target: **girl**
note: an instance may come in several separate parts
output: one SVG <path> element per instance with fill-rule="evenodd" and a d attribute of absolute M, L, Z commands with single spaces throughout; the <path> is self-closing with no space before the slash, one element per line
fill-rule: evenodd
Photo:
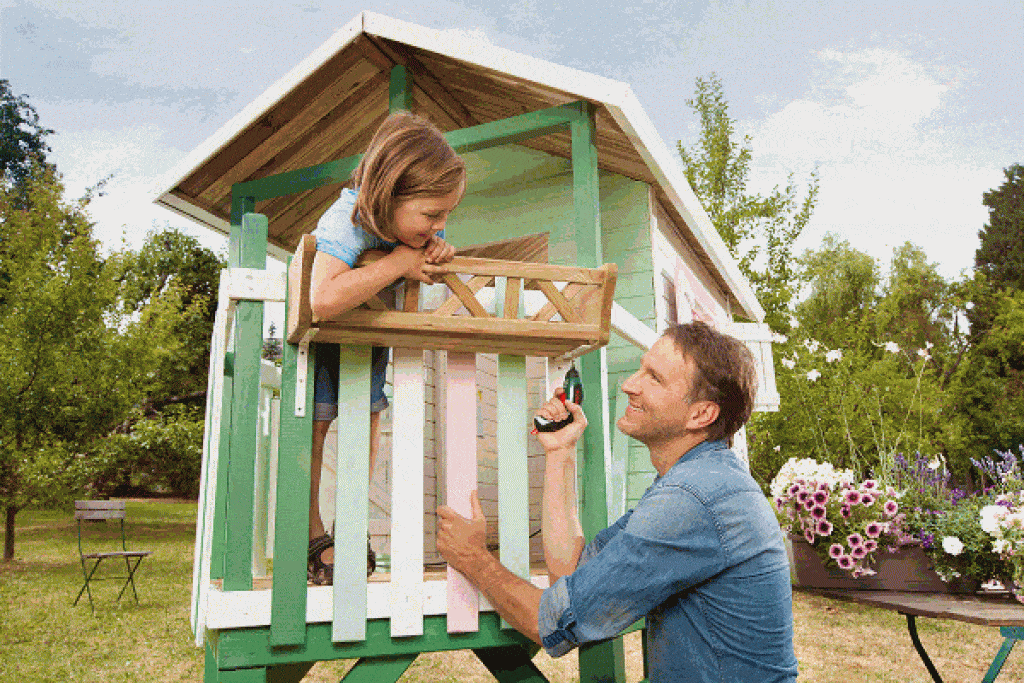
<path fill-rule="evenodd" d="M 441 265 L 452 260 L 455 249 L 442 239 L 447 218 L 461 200 L 465 189 L 465 165 L 433 124 L 409 112 L 400 112 L 390 115 L 377 130 L 351 180 L 355 189 L 344 188 L 339 199 L 322 215 L 313 234 L 317 238 L 311 285 L 311 305 L 314 319 L 329 319 L 357 306 L 401 278 L 431 283 L 433 276 L 446 271 Z M 326 531 L 320 516 L 318 496 L 324 439 L 332 420 L 337 417 L 339 353 L 336 344 L 316 344 L 315 352 L 314 422 L 311 467 L 309 578 L 319 585 L 333 582 L 333 539 Z M 369 472 L 372 479 L 379 444 L 380 414 L 389 404 L 383 392 L 389 349 L 372 347 Z M 365 267 L 355 268 L 357 259 L 367 250 L 381 250 L 387 255 Z M 367 574 L 372 572 L 376 561 L 368 539 Z"/>

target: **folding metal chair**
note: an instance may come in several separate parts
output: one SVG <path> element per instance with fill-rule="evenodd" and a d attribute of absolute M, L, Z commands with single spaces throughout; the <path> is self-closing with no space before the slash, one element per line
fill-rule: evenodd
<path fill-rule="evenodd" d="M 73 604 L 77 605 L 83 592 L 88 593 L 91 609 L 95 611 L 89 583 L 95 580 L 126 579 L 117 597 L 118 602 L 129 585 L 138 604 L 138 598 L 134 582 L 134 576 L 143 558 L 151 554 L 151 551 L 129 551 L 126 547 L 125 527 L 126 507 L 124 501 L 90 501 L 75 501 L 75 517 L 78 523 L 78 544 L 84 582 Z M 120 520 L 121 530 L 121 550 L 105 552 L 84 553 L 82 545 L 82 520 L 106 520 L 115 519 Z M 127 576 L 109 576 L 95 577 L 96 570 L 104 559 L 124 558 L 127 572 Z M 89 560 L 94 561 L 90 570 L 87 566 Z"/>

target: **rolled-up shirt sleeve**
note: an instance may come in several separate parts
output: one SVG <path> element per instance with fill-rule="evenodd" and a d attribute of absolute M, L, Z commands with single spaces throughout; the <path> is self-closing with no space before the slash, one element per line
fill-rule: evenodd
<path fill-rule="evenodd" d="M 579 644 L 612 638 L 673 595 L 697 584 L 725 569 L 725 560 L 717 527 L 706 507 L 690 492 L 677 486 L 651 488 L 632 512 L 598 535 L 584 550 L 577 568 L 571 575 L 560 578 L 542 594 L 538 619 L 539 634 L 545 649 L 552 657 L 562 656 Z"/>

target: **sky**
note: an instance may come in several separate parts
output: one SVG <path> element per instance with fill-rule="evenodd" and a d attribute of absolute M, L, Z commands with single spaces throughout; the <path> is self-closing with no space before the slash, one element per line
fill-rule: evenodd
<path fill-rule="evenodd" d="M 497 46 L 629 83 L 667 145 L 697 143 L 697 117 L 687 103 L 697 78 L 718 74 L 739 134 L 747 136 L 753 153 L 749 190 L 761 192 L 792 182 L 804 191 L 815 168 L 820 176 L 818 204 L 797 249 L 815 249 L 830 231 L 887 265 L 893 249 L 910 240 L 950 279 L 970 268 L 987 215 L 981 195 L 1003 183 L 1003 169 L 1024 159 L 1024 72 L 1018 49 L 1024 37 L 1024 1 L 947 2 L 765 0 L 697 2 L 650 0 L 590 0 L 587 4 L 557 0 L 423 0 L 419 2 L 278 2 L 268 6 L 232 0 L 151 3 L 144 0 L 0 0 L 0 76 L 35 107 L 43 125 L 56 131 L 48 140 L 69 194 L 75 197 L 108 176 L 104 194 L 89 206 L 97 233 L 108 249 L 140 245 L 148 230 L 176 226 L 216 251 L 226 251 L 225 239 L 152 203 L 153 190 L 166 172 L 363 9 L 476 38 Z"/>

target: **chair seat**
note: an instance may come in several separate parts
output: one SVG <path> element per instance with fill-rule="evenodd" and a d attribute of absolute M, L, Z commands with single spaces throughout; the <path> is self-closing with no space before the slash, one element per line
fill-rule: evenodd
<path fill-rule="evenodd" d="M 113 552 L 107 552 L 83 554 L 82 557 L 85 559 L 94 559 L 118 557 L 144 557 L 150 555 L 153 551 L 117 551 Z"/>

